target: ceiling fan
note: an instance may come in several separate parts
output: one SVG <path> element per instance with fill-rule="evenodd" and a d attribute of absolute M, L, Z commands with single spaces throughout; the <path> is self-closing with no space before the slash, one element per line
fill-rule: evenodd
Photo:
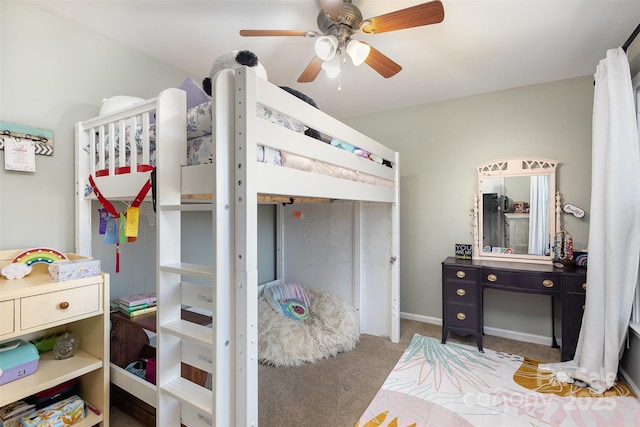
<path fill-rule="evenodd" d="M 323 68 L 330 77 L 336 77 L 340 71 L 341 53 L 346 52 L 356 66 L 364 62 L 385 78 L 392 77 L 403 68 L 369 44 L 353 39 L 352 35 L 359 33 L 371 35 L 438 23 L 444 20 L 444 10 L 441 1 L 436 0 L 392 12 L 364 20 L 361 11 L 349 0 L 320 0 L 322 8 L 318 14 L 317 21 L 320 32 L 299 30 L 241 30 L 239 35 L 247 37 L 274 36 L 301 36 L 309 38 L 316 38 L 315 47 L 315 55 L 296 81 L 302 83 L 314 81 Z"/>

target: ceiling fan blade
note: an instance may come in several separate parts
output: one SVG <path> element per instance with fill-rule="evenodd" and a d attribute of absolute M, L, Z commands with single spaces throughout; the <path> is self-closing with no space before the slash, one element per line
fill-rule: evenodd
<path fill-rule="evenodd" d="M 310 31 L 288 30 L 240 30 L 240 35 L 246 37 L 274 36 L 307 36 Z"/>
<path fill-rule="evenodd" d="M 323 61 L 319 57 L 315 56 L 310 62 L 305 69 L 301 74 L 297 80 L 297 82 L 301 83 L 305 83 L 314 81 L 320 72 Z"/>
<path fill-rule="evenodd" d="M 336 22 L 340 21 L 340 16 L 344 16 L 343 0 L 320 0 L 321 5 L 324 13 L 330 15 L 331 19 Z"/>
<path fill-rule="evenodd" d="M 364 21 L 360 29 L 363 33 L 370 34 L 376 34 L 438 23 L 443 21 L 444 17 L 444 9 L 440 0 L 433 1 L 378 16 Z"/>
<path fill-rule="evenodd" d="M 371 67 L 381 75 L 386 78 L 392 77 L 396 74 L 401 71 L 402 67 L 398 64 L 382 53 L 376 49 L 370 46 L 371 49 L 369 54 L 365 60 L 365 63 Z"/>

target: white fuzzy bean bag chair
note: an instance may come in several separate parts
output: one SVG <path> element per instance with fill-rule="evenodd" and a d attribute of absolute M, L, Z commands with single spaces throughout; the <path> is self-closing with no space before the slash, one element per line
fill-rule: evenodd
<path fill-rule="evenodd" d="M 295 367 L 307 362 L 313 363 L 329 357 L 335 356 L 339 353 L 353 350 L 359 340 L 359 327 L 355 309 L 339 298 L 319 289 L 305 288 L 305 292 L 308 299 L 308 316 L 303 320 L 295 320 L 285 315 L 268 302 L 268 298 L 264 295 L 258 299 L 259 357 L 260 363 L 281 367 Z"/>

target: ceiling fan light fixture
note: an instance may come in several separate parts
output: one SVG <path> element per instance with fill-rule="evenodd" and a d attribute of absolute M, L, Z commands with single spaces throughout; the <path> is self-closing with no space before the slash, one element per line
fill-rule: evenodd
<path fill-rule="evenodd" d="M 338 41 L 336 37 L 332 35 L 327 36 L 322 36 L 318 38 L 315 43 L 315 51 L 317 56 L 324 61 L 328 61 L 335 57 L 338 47 Z"/>
<path fill-rule="evenodd" d="M 354 65 L 357 66 L 361 65 L 367 58 L 370 52 L 371 48 L 369 45 L 358 41 L 353 39 L 348 42 L 346 49 L 347 53 L 351 58 Z"/>
<path fill-rule="evenodd" d="M 335 78 L 339 75 L 341 71 L 340 62 L 340 58 L 337 54 L 332 59 L 324 62 L 321 67 L 326 73 L 329 78 Z"/>

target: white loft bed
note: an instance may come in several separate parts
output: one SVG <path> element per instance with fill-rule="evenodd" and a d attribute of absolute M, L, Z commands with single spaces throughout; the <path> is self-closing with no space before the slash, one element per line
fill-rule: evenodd
<path fill-rule="evenodd" d="M 150 171 L 135 172 L 139 165 L 152 164 L 150 123 L 155 112 L 155 146 L 157 225 L 157 380 L 158 388 L 112 365 L 112 382 L 157 408 L 157 425 L 257 425 L 258 413 L 257 296 L 257 203 L 293 199 L 294 205 L 279 206 L 277 241 L 277 273 L 279 280 L 295 280 L 306 286 L 324 288 L 344 298 L 359 311 L 361 332 L 399 340 L 399 174 L 397 153 L 258 77 L 250 68 L 224 71 L 217 75 L 213 84 L 213 135 L 216 142 L 213 164 L 187 165 L 186 94 L 178 89 L 165 89 L 157 98 L 107 115 L 76 124 L 76 253 L 91 255 L 93 194 L 85 194 L 89 175 L 94 177 L 96 186 L 108 200 L 132 201 L 149 177 Z M 181 255 L 181 211 L 212 211 L 212 265 L 204 266 L 185 263 Z M 255 116 L 258 104 L 270 108 L 321 132 L 325 136 L 345 141 L 389 161 L 391 167 L 371 161 Z M 318 162 L 322 168 L 337 166 L 366 177 L 366 182 L 307 171 L 255 161 L 260 145 Z M 180 361 L 212 373 L 213 392 L 180 378 Z M 214 313 L 212 329 L 179 320 L 181 307 L 187 305 Z M 140 154 L 133 150 L 127 156 L 124 137 L 115 144 L 107 144 L 110 135 L 125 135 L 125 128 L 141 129 Z M 326 227 L 335 222 L 349 231 L 332 233 Z M 190 282 L 190 277 L 208 278 L 209 286 Z M 309 250 L 309 240 L 317 239 L 322 247 Z M 132 166 L 132 173 L 118 167 Z M 306 216 L 316 220 L 298 221 Z M 341 241 L 333 244 L 332 236 Z"/>

